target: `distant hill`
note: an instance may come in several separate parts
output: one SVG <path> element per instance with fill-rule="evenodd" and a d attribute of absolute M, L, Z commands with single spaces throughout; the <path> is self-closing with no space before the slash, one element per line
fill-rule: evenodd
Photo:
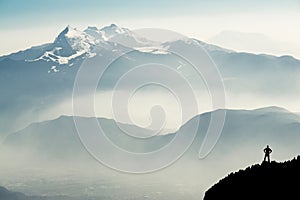
<path fill-rule="evenodd" d="M 22 193 L 16 192 L 12 192 L 3 187 L 0 186 L 0 199 L 3 200 L 1 199 L 6 200 L 29 200 L 29 197 L 26 196 Z"/>
<path fill-rule="evenodd" d="M 212 112 L 208 112 L 194 117 L 181 127 L 180 131 L 189 132 L 191 126 L 198 117 L 200 123 L 196 137 L 192 145 L 178 161 L 164 170 L 152 174 L 148 174 L 146 178 L 140 176 L 141 182 L 164 180 L 171 185 L 172 190 L 177 187 L 173 184 L 179 184 L 186 188 L 196 188 L 200 200 L 205 191 L 222 177 L 231 172 L 244 168 L 252 163 L 259 163 L 263 158 L 263 149 L 267 143 L 274 150 L 270 158 L 280 161 L 286 160 L 300 154 L 300 116 L 278 107 L 267 107 L 254 110 L 226 110 L 226 118 L 223 131 L 215 147 L 205 159 L 199 160 L 198 155 L 206 131 L 211 118 Z M 62 116 L 56 119 L 32 124 L 26 128 L 9 135 L 0 147 L 0 157 L 1 169 L 17 169 L 18 175 L 23 172 L 19 169 L 30 168 L 33 174 L 37 173 L 34 169 L 39 168 L 48 171 L 59 169 L 68 174 L 70 169 L 77 168 L 76 175 L 95 173 L 97 177 L 111 182 L 133 183 L 137 181 L 108 169 L 94 160 L 87 152 L 80 140 L 72 116 Z M 149 139 L 144 140 L 135 139 L 123 133 L 118 127 L 115 120 L 98 118 L 109 139 L 119 146 L 134 152 L 149 152 L 167 144 L 176 134 L 154 136 Z M 147 134 L 147 130 L 135 126 L 127 125 L 141 133 Z M 172 197 L 167 199 L 174 199 L 181 190 L 177 190 Z M 82 120 L 88 121 L 93 119 L 83 117 Z M 10 175 L 7 179 L 16 179 Z M 117 196 L 125 190 L 119 190 Z M 181 195 L 176 199 L 183 199 Z M 132 193 L 139 191 L 135 189 Z"/>
<path fill-rule="evenodd" d="M 219 160 L 238 159 L 236 164 L 229 168 L 240 166 L 241 162 L 245 166 L 258 161 L 262 155 L 260 152 L 268 142 L 274 150 L 275 159 L 284 160 L 300 153 L 299 141 L 300 137 L 300 117 L 297 115 L 281 108 L 275 107 L 266 107 L 254 110 L 226 110 L 226 121 L 220 139 L 210 155 L 211 160 Z M 72 116 L 62 116 L 56 119 L 32 124 L 26 128 L 8 136 L 1 147 L 1 152 L 12 150 L 18 152 L 22 159 L 26 158 L 26 152 L 34 155 L 34 160 L 46 160 L 50 162 L 66 160 L 80 160 L 83 158 L 90 158 L 81 142 L 77 133 Z M 131 137 L 127 135 L 118 127 L 118 123 L 111 119 L 98 118 L 102 128 L 113 143 L 127 150 L 134 152 L 149 152 L 161 148 L 172 140 L 176 134 L 160 135 L 152 137 L 146 140 Z M 191 132 L 190 126 L 198 119 L 200 123 L 194 143 L 186 153 L 184 157 L 190 160 L 197 160 L 199 151 L 201 145 L 210 121 L 212 112 L 208 112 L 194 117 L 181 127 L 179 131 Z M 127 130 L 132 130 L 141 134 L 147 135 L 149 131 L 136 126 L 123 124 Z M 88 118 L 80 117 L 87 122 L 93 118 Z M 254 154 L 251 152 L 258 152 Z"/>
<path fill-rule="evenodd" d="M 274 161 L 270 163 L 264 162 L 261 164 L 254 165 L 245 169 L 229 175 L 210 188 L 205 194 L 204 200 L 216 200 L 227 199 L 234 200 L 247 199 L 252 200 L 263 199 L 267 200 L 272 199 L 299 199 L 299 190 L 300 170 L 300 156 L 292 160 L 280 163 Z"/>
<path fill-rule="evenodd" d="M 1 148 L 3 152 L 8 149 L 16 151 L 29 153 L 37 160 L 49 161 L 76 160 L 88 160 L 92 158 L 89 155 L 81 142 L 75 126 L 73 116 L 62 116 L 56 119 L 32 124 L 20 131 L 9 135 L 4 142 Z M 123 148 L 138 152 L 144 150 L 144 149 L 148 151 L 164 144 L 160 144 L 161 140 L 160 137 L 155 137 L 151 140 L 136 139 L 128 135 L 124 134 L 118 125 L 122 125 L 128 131 L 137 132 L 143 135 L 150 135 L 150 131 L 133 125 L 123 124 L 115 122 L 114 120 L 102 118 L 97 118 L 99 123 L 109 139 Z M 93 120 L 93 118 L 81 117 L 76 117 L 82 119 L 83 122 Z M 166 139 L 171 138 L 167 136 Z"/>
<path fill-rule="evenodd" d="M 9 190 L 4 187 L 0 186 L 0 200 L 78 200 L 82 198 L 64 196 L 28 196 L 20 192 L 14 192 Z M 92 197 L 89 197 L 90 200 L 94 200 L 96 198 Z"/>

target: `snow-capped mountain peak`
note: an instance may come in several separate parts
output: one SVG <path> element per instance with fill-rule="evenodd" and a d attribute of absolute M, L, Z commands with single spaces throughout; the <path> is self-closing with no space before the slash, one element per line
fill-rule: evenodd
<path fill-rule="evenodd" d="M 116 24 L 112 24 L 108 26 L 106 26 L 100 29 L 101 33 L 103 34 L 103 38 L 106 40 L 108 40 L 116 36 L 116 35 L 123 34 L 132 35 L 132 33 L 129 29 L 117 26 Z"/>
<path fill-rule="evenodd" d="M 182 40 L 178 40 L 161 44 L 147 39 L 126 28 L 117 26 L 116 24 L 112 24 L 100 28 L 89 26 L 83 31 L 68 25 L 58 34 L 53 43 L 48 44 L 34 48 L 29 49 L 20 53 L 7 56 L 18 60 L 25 60 L 26 62 L 41 61 L 45 61 L 51 63 L 52 66 L 65 65 L 73 66 L 77 61 L 97 55 L 108 57 L 112 54 L 123 52 L 124 50 L 133 48 L 142 51 L 152 53 L 163 53 L 160 51 L 152 50 L 159 46 L 162 49 L 168 50 L 171 46 L 175 46 L 187 48 L 194 47 L 201 47 L 209 51 L 223 51 L 230 52 L 230 51 L 213 45 L 207 44 L 198 40 L 189 38 Z"/>
<path fill-rule="evenodd" d="M 97 27 L 93 27 L 89 26 L 84 30 L 85 33 L 93 37 L 95 38 L 93 39 L 99 40 L 103 40 L 104 42 L 105 38 L 103 36 L 103 34 L 101 30 L 100 31 Z"/>
<path fill-rule="evenodd" d="M 87 51 L 89 50 L 91 46 L 96 44 L 95 38 L 88 34 L 83 31 L 78 30 L 68 25 L 63 31 L 59 34 L 54 43 L 56 43 L 60 45 L 66 45 L 66 46 L 70 45 L 73 50 L 78 51 Z"/>
<path fill-rule="evenodd" d="M 131 48 L 142 47 L 157 46 L 157 43 L 140 36 L 133 31 L 130 30 L 130 29 L 118 26 L 116 24 L 112 24 L 108 26 L 103 27 L 97 31 L 101 33 L 103 40 L 108 41 L 115 42 L 120 44 L 124 46 L 131 47 Z"/>
<path fill-rule="evenodd" d="M 65 36 L 69 38 L 80 37 L 81 37 L 85 34 L 84 33 L 76 28 L 74 28 L 69 25 L 65 28 L 66 31 Z"/>
<path fill-rule="evenodd" d="M 46 51 L 44 51 L 42 55 L 32 60 L 26 60 L 29 62 L 43 60 L 47 62 L 51 62 L 56 63 L 60 65 L 64 65 L 68 64 L 72 67 L 72 63 L 70 61 L 79 57 L 91 57 L 95 55 L 92 50 L 95 45 L 97 44 L 98 40 L 86 33 L 68 25 L 56 38 L 53 43 L 49 45 Z M 57 72 L 59 71 L 54 71 Z"/>

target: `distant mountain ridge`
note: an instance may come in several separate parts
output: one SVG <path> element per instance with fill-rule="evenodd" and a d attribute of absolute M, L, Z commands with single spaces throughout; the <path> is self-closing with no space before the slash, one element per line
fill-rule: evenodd
<path fill-rule="evenodd" d="M 281 163 L 278 163 L 274 161 L 270 163 L 264 162 L 260 165 L 257 164 L 235 173 L 230 174 L 206 191 L 205 195 L 204 200 L 214 200 L 225 199 L 238 200 L 243 199 L 247 200 L 260 199 L 295 199 L 299 198 L 298 184 L 300 177 L 300 156 L 292 160 Z"/>
<path fill-rule="evenodd" d="M 200 194 L 226 174 L 254 163 L 260 162 L 263 158 L 263 149 L 267 143 L 273 150 L 271 158 L 279 161 L 287 159 L 300 154 L 300 148 L 299 144 L 300 136 L 300 116 L 278 107 L 273 106 L 251 110 L 226 110 L 226 118 L 223 130 L 217 143 L 209 155 L 204 159 L 199 160 L 199 151 L 211 118 L 212 112 L 220 112 L 220 110 L 205 113 L 195 116 L 183 125 L 179 130 L 189 133 L 191 124 L 194 124 L 195 120 L 199 120 L 199 127 L 194 140 L 192 144 L 179 160 L 162 172 L 152 173 L 157 178 L 166 173 L 166 179 L 172 177 L 184 180 L 180 183 L 187 184 L 190 182 L 192 177 L 196 177 L 197 183 L 203 183 L 199 189 Z M 17 169 L 29 167 L 34 169 L 41 168 L 44 170 L 53 169 L 63 169 L 67 171 L 70 167 L 74 168 L 83 173 L 92 170 L 108 172 L 110 170 L 105 167 L 94 159 L 87 151 L 81 142 L 76 130 L 75 124 L 72 116 L 62 116 L 53 120 L 35 123 L 17 132 L 8 135 L 0 147 L 0 153 L 1 167 L 9 169 Z M 177 134 L 172 134 L 155 136 L 149 139 L 144 140 L 134 139 L 128 136 L 117 127 L 117 122 L 111 119 L 98 118 L 99 121 L 105 131 L 106 136 L 116 145 L 128 151 L 135 152 L 147 152 L 155 150 L 169 143 Z M 147 130 L 134 126 L 128 125 L 127 130 L 141 131 L 139 133 L 147 133 Z M 82 117 L 82 120 L 94 120 L 94 118 Z M 114 176 L 109 178 L 114 181 Z M 111 152 L 110 156 L 114 156 Z M 102 177 L 106 176 L 101 174 Z"/>
<path fill-rule="evenodd" d="M 27 197 L 23 194 L 18 192 L 12 192 L 3 187 L 0 186 L 0 199 L 11 200 L 29 200 L 29 197 Z"/>
<path fill-rule="evenodd" d="M 300 152 L 298 141 L 300 138 L 300 116 L 277 107 L 267 107 L 254 110 L 226 110 L 227 115 L 223 131 L 217 144 L 211 153 L 212 157 L 223 159 L 234 157 L 243 157 L 245 150 L 249 155 L 246 159 L 255 161 L 257 157 L 249 152 L 253 151 L 258 151 L 267 143 L 272 144 L 272 147 L 276 148 L 277 157 L 281 159 Z M 33 124 L 24 129 L 9 135 L 5 140 L 2 146 L 2 151 L 9 150 L 20 152 L 30 151 L 37 158 L 45 158 L 50 161 L 52 159 L 57 160 L 88 159 L 90 158 L 80 140 L 72 116 L 63 116 L 56 119 Z M 118 127 L 118 123 L 111 119 L 98 118 L 98 120 L 107 137 L 114 143 L 124 149 L 134 152 L 145 152 L 152 151 L 164 146 L 173 139 L 176 134 L 161 135 L 155 136 L 145 140 L 132 138 L 125 133 Z M 185 154 L 184 159 L 193 160 L 197 160 L 199 151 L 201 145 L 210 121 L 212 112 L 208 112 L 194 117 L 184 124 L 178 131 L 183 131 L 188 132 L 190 124 L 199 119 L 200 123 L 194 143 Z M 128 131 L 138 132 L 142 135 L 146 135 L 150 132 L 146 129 L 130 125 L 121 124 Z M 91 120 L 94 118 L 84 118 L 83 116 L 82 120 Z"/>
<path fill-rule="evenodd" d="M 29 196 L 24 194 L 20 192 L 14 192 L 9 190 L 4 187 L 1 187 L 0 185 L 0 199 L 3 200 L 77 200 L 81 199 L 80 197 L 76 197 L 60 196 Z M 97 198 L 89 197 L 89 199 L 95 199 Z"/>

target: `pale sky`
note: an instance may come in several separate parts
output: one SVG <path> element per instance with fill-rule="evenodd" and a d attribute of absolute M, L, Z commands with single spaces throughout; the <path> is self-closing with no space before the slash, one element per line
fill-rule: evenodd
<path fill-rule="evenodd" d="M 300 19 L 300 1 L 293 0 L 240 1 L 236 0 L 220 1 L 215 0 L 209 1 L 193 0 L 186 2 L 173 0 L 151 1 L 144 0 L 134 1 L 125 1 L 117 0 L 107 1 L 51 0 L 46 0 L 42 1 L 36 0 L 19 1 L 15 0 L 0 0 L 0 55 L 8 54 L 23 49 L 33 46 L 53 41 L 59 32 L 63 30 L 65 26 L 69 25 L 83 29 L 88 26 L 94 26 L 101 27 L 113 23 L 123 27 L 127 27 L 131 29 L 148 28 L 158 28 L 169 29 L 200 40 L 217 44 L 226 48 L 230 48 L 239 51 L 246 51 L 256 53 L 265 53 L 279 55 L 287 54 L 292 55 L 300 59 L 300 27 L 298 26 Z M 236 37 L 236 31 L 240 36 L 234 40 L 229 36 L 215 39 L 217 35 L 224 31 L 228 31 Z M 268 42 L 262 41 L 262 38 L 267 38 Z M 248 33 L 254 33 L 250 39 Z M 266 37 L 254 37 L 259 34 Z M 243 41 L 251 41 L 246 43 Z"/>

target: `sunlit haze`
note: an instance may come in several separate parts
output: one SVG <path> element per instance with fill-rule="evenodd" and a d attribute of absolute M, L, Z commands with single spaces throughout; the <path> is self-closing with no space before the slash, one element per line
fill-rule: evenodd
<path fill-rule="evenodd" d="M 287 54 L 300 58 L 300 41 L 298 38 L 300 34 L 300 28 L 298 25 L 300 17 L 300 2 L 295 0 L 281 1 L 244 1 L 244 2 L 233 0 L 224 2 L 216 1 L 190 1 L 188 4 L 181 1 L 134 1 L 126 2 L 117 0 L 111 1 L 84 1 L 84 3 L 79 1 L 64 1 L 63 5 L 60 1 L 43 1 L 41 2 L 33 0 L 28 1 L 2 0 L 0 3 L 0 24 L 1 28 L 0 35 L 0 55 L 8 54 L 23 49 L 48 42 L 52 42 L 59 32 L 69 25 L 83 29 L 89 26 L 95 26 L 100 27 L 113 23 L 132 29 L 149 28 L 160 28 L 173 30 L 183 34 L 189 37 L 193 37 L 203 41 L 213 43 L 232 50 L 279 55 L 283 55 Z M 165 9 L 157 9 L 163 7 Z M 35 17 L 38 13 L 39 17 Z"/>

